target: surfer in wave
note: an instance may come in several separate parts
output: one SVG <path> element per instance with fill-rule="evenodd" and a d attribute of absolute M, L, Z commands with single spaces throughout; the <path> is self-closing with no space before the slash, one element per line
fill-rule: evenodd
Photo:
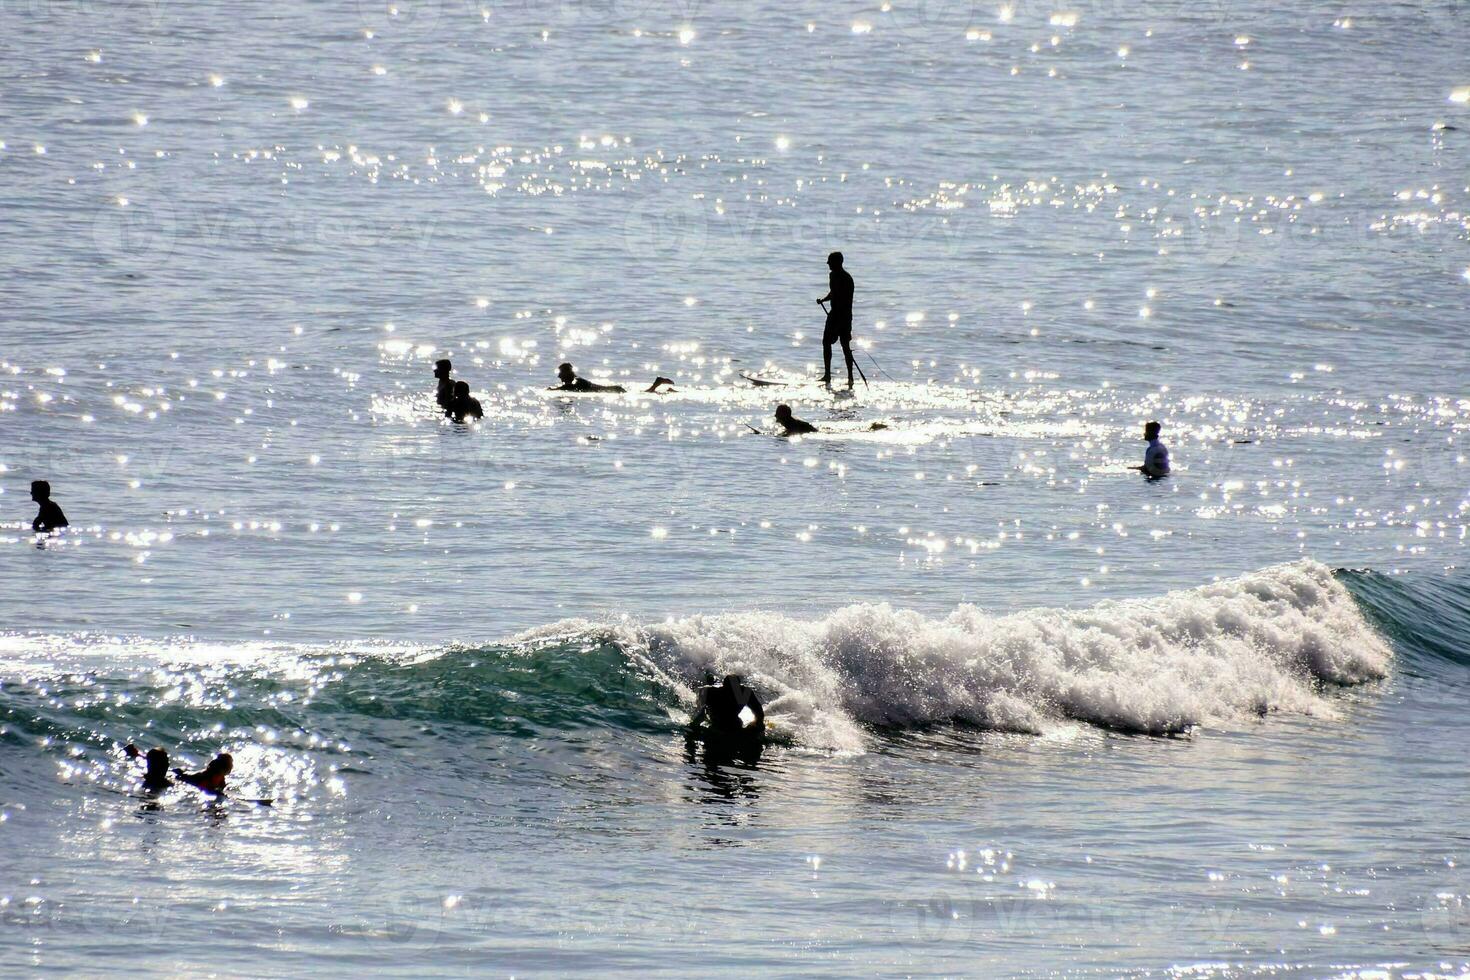
<path fill-rule="evenodd" d="M 722 683 L 717 684 L 713 675 L 707 673 L 698 692 L 695 710 L 690 725 L 696 727 L 707 720 L 712 732 L 728 735 L 763 737 L 765 728 L 763 706 L 758 695 L 744 684 L 741 675 L 727 675 Z"/>

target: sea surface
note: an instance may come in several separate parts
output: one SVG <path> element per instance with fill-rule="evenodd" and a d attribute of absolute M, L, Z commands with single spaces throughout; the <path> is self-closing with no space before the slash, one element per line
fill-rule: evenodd
<path fill-rule="evenodd" d="M 1470 62 L 1465 2 L 618 0 L 0 1 L 0 974 L 531 976 L 1417 977 L 1470 975 Z M 773 732 L 762 753 L 734 753 L 684 737 L 703 671 L 742 673 L 765 701 Z M 825 257 L 837 248 L 854 278 L 858 381 L 820 387 Z M 228 800 L 177 787 L 148 798 L 121 749 L 130 740 L 200 766 L 220 750 L 237 760 Z M 433 402 L 432 362 L 447 356 L 485 407 L 477 425 L 442 420 Z M 72 527 L 45 541 L 31 534 L 30 481 L 47 478 Z M 1146 420 L 1161 420 L 1175 474 L 1151 483 L 1135 472 Z M 548 393 L 561 361 L 627 395 Z M 823 431 L 782 440 L 770 416 L 782 401 Z"/>

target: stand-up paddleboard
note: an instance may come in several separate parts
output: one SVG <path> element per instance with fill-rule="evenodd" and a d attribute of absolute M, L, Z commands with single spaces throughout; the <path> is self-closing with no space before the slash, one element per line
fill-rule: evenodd
<path fill-rule="evenodd" d="M 803 389 L 810 388 L 827 391 L 834 399 L 849 399 L 855 397 L 855 392 L 852 388 L 838 387 L 822 382 L 818 379 L 808 379 L 778 380 L 741 373 L 740 377 L 757 387 L 784 387 L 794 389 Z"/>

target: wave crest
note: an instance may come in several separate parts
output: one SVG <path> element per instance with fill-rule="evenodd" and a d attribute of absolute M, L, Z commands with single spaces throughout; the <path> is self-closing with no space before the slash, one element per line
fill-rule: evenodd
<path fill-rule="evenodd" d="M 1331 717 L 1337 713 L 1328 688 L 1382 678 L 1393 663 L 1388 644 L 1360 610 L 1359 599 L 1392 636 L 1400 635 L 1391 615 L 1404 601 L 1399 584 L 1331 570 L 1306 560 L 1155 598 L 1104 602 L 1085 609 L 1037 609 L 996 616 L 966 604 L 939 618 L 878 603 L 846 606 L 814 620 L 764 612 L 701 615 L 654 624 L 564 621 L 522 634 L 509 643 L 447 647 L 339 645 L 331 648 L 41 635 L 0 636 L 0 740 L 58 739 L 68 744 L 130 739 L 145 731 L 185 746 L 254 739 L 262 731 L 309 746 L 322 731 L 371 740 L 476 730 L 527 738 L 621 731 L 663 735 L 679 729 L 701 673 L 743 673 L 768 702 L 768 716 L 784 739 L 812 748 L 863 751 L 876 728 L 903 729 L 955 722 L 1008 732 L 1045 734 L 1087 725 L 1136 733 L 1175 735 L 1201 724 L 1229 724 L 1275 711 Z"/>
<path fill-rule="evenodd" d="M 1106 602 L 1082 610 L 1040 609 L 993 617 L 968 604 L 939 619 L 882 604 L 848 606 L 814 622 L 768 613 L 702 615 L 649 626 L 614 626 L 604 635 L 618 646 L 687 686 L 703 671 L 741 673 L 768 696 L 771 719 L 806 745 L 861 751 L 864 726 L 912 726 L 955 721 L 998 730 L 1041 734 L 1063 723 L 1078 722 L 1135 733 L 1177 734 L 1201 724 L 1230 722 L 1275 711 L 1332 717 L 1336 711 L 1322 690 L 1324 684 L 1352 685 L 1386 676 L 1393 655 L 1327 566 L 1305 560 L 1157 598 Z"/>

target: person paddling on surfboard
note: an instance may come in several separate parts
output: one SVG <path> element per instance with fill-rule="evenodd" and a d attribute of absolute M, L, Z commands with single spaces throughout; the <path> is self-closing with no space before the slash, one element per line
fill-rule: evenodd
<path fill-rule="evenodd" d="M 226 787 L 226 777 L 233 771 L 233 757 L 228 753 L 221 753 L 202 770 L 195 773 L 186 773 L 181 767 L 173 770 L 179 780 L 216 795 L 224 795 Z"/>
<path fill-rule="evenodd" d="M 729 735 L 763 736 L 765 728 L 763 707 L 758 695 L 744 684 L 741 675 L 727 675 L 722 684 L 716 684 L 713 675 L 706 673 L 703 686 L 698 691 L 696 706 L 690 725 L 698 726 L 702 721 L 708 720 L 711 731 Z"/>
<path fill-rule="evenodd" d="M 571 362 L 563 362 L 558 368 L 559 385 L 548 389 L 552 391 L 566 391 L 586 393 L 625 393 L 626 389 L 619 385 L 602 385 L 578 376 Z"/>
<path fill-rule="evenodd" d="M 818 304 L 832 303 L 827 312 L 826 322 L 823 339 L 824 374 L 821 380 L 823 384 L 831 386 L 831 373 L 832 345 L 840 340 L 845 358 L 849 389 L 854 387 L 854 358 L 851 350 L 852 308 L 854 289 L 853 279 L 843 268 L 844 259 L 841 252 L 835 251 L 828 256 L 827 263 L 830 269 L 828 294 L 818 300 Z"/>
<path fill-rule="evenodd" d="M 620 385 L 605 385 L 596 383 L 577 375 L 572 363 L 566 362 L 558 366 L 558 377 L 561 383 L 548 389 L 550 391 L 566 391 L 584 393 L 626 393 L 626 389 Z M 664 394 L 675 391 L 672 380 L 659 375 L 648 388 L 643 389 L 644 393 Z"/>
<path fill-rule="evenodd" d="M 775 411 L 775 421 L 783 427 L 782 435 L 787 436 L 808 434 L 818 432 L 817 427 L 809 422 L 795 417 L 790 406 L 786 404 L 780 404 Z"/>

